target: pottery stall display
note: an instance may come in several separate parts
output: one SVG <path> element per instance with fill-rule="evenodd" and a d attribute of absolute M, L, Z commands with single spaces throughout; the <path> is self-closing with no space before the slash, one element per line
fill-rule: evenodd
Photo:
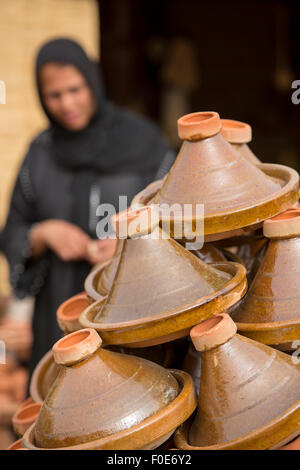
<path fill-rule="evenodd" d="M 273 164 L 264 164 L 254 165 L 240 155 L 221 135 L 221 121 L 217 112 L 200 112 L 187 115 L 178 120 L 178 129 L 179 135 L 184 141 L 176 160 L 168 174 L 152 198 L 146 201 L 142 192 L 135 200 L 135 204 L 142 202 L 157 205 L 160 209 L 160 223 L 170 223 L 171 237 L 176 231 L 176 227 L 182 226 L 183 239 L 197 234 L 197 221 L 203 220 L 203 214 L 197 215 L 197 204 L 204 204 L 204 234 L 206 241 L 210 241 L 242 234 L 245 229 L 249 230 L 258 228 L 259 224 L 265 220 L 284 211 L 298 202 L 299 176 L 295 170 L 281 165 Z M 184 209 L 184 204 L 189 204 L 192 208 L 192 215 L 185 216 Z M 173 213 L 165 213 L 164 204 L 175 207 Z M 191 222 L 193 227 L 186 227 L 185 222 Z"/>
<path fill-rule="evenodd" d="M 176 370 L 168 370 L 148 360 L 106 350 L 101 347 L 101 339 L 94 329 L 83 329 L 66 336 L 53 345 L 53 355 L 56 363 L 60 368 L 59 374 L 48 393 L 35 423 L 26 432 L 23 439 L 23 445 L 31 450 L 44 449 L 111 449 L 154 449 L 169 439 L 178 426 L 190 416 L 196 407 L 196 399 L 192 379 L 187 373 Z"/>
<path fill-rule="evenodd" d="M 231 312 L 240 333 L 265 344 L 278 346 L 283 350 L 292 350 L 295 340 L 295 348 L 299 348 L 300 330 L 300 293 L 299 288 L 300 278 L 299 274 L 300 252 L 300 210 L 294 208 L 265 222 L 263 227 L 265 236 L 269 241 L 258 271 L 247 294 L 237 307 Z"/>
<path fill-rule="evenodd" d="M 251 150 L 247 144 L 252 141 L 252 129 L 249 124 L 234 120 L 226 119 L 221 119 L 222 126 L 221 133 L 225 140 L 231 144 L 233 148 L 251 163 L 255 165 L 262 163 L 254 154 Z"/>
<path fill-rule="evenodd" d="M 107 297 L 90 305 L 81 315 L 80 322 L 83 326 L 97 329 L 106 345 L 120 345 L 130 347 L 142 347 L 160 344 L 186 336 L 192 326 L 238 302 L 245 293 L 247 288 L 245 268 L 241 265 L 229 262 L 210 264 L 205 263 L 185 249 L 174 240 L 163 236 L 162 230 L 158 228 L 157 238 L 141 238 L 138 233 L 135 238 L 124 239 L 118 266 L 113 285 Z M 144 209 L 134 212 L 121 213 L 117 217 L 118 224 L 127 223 L 130 218 L 133 222 Z"/>
<path fill-rule="evenodd" d="M 178 132 L 183 144 L 171 169 L 163 179 L 152 183 L 133 198 L 129 209 L 112 217 L 112 223 L 118 239 L 116 252 L 112 259 L 95 267 L 85 280 L 84 291 L 61 304 L 57 312 L 57 321 L 64 335 L 40 361 L 34 371 L 30 383 L 30 399 L 16 411 L 13 421 L 15 431 L 24 438 L 12 444 L 10 450 L 91 450 L 262 449 L 297 448 L 300 434 L 300 368 L 290 356 L 268 345 L 284 348 L 300 337 L 300 297 L 297 292 L 300 245 L 300 210 L 296 209 L 299 191 L 299 174 L 294 170 L 282 165 L 261 163 L 247 145 L 251 140 L 251 126 L 238 121 L 222 120 L 216 112 L 200 112 L 187 115 L 178 120 Z M 198 236 L 206 243 L 201 247 L 193 243 Z M 247 277 L 252 283 L 247 294 Z"/>
<path fill-rule="evenodd" d="M 202 365 L 199 401 L 196 415 L 177 430 L 175 437 L 176 448 L 191 450 L 202 449 L 210 450 L 225 449 L 251 450 L 275 449 L 289 442 L 300 434 L 300 366 L 293 364 L 289 355 L 235 333 L 237 332 L 236 325 L 228 314 L 223 313 L 201 323 L 191 330 L 191 337 L 196 350 L 202 353 Z"/>

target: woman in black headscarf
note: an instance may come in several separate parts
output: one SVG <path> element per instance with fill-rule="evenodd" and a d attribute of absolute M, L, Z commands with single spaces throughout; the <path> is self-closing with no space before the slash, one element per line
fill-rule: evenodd
<path fill-rule="evenodd" d="M 34 139 L 22 164 L 13 193 L 9 212 L 3 235 L 4 250 L 10 265 L 11 282 L 16 295 L 21 298 L 27 295 L 35 295 L 35 307 L 33 319 L 33 329 L 34 341 L 30 366 L 30 373 L 40 358 L 49 350 L 61 334 L 56 321 L 56 310 L 64 300 L 83 290 L 83 284 L 92 264 L 108 259 L 114 252 L 115 240 L 96 240 L 96 207 L 103 202 L 113 204 L 118 212 L 118 195 L 127 195 L 129 204 L 133 196 L 150 182 L 162 176 L 172 162 L 173 154 L 154 125 L 130 112 L 118 108 L 103 99 L 96 67 L 77 43 L 67 39 L 58 39 L 49 42 L 42 47 L 38 55 L 36 65 L 36 78 L 41 104 L 50 122 L 50 127 Z"/>

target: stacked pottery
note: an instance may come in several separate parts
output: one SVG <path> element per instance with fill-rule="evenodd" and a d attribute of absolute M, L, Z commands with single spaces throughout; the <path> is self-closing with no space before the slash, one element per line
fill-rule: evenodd
<path fill-rule="evenodd" d="M 240 333 L 265 344 L 277 346 L 286 351 L 298 348 L 300 335 L 300 305 L 299 282 L 300 230 L 300 209 L 291 209 L 265 222 L 263 228 L 265 237 L 269 240 L 266 250 L 257 273 L 247 294 L 233 313 L 233 317 L 237 324 Z M 296 345 L 293 347 L 294 340 Z"/>
<path fill-rule="evenodd" d="M 66 335 L 42 359 L 33 374 L 30 389 L 32 400 L 43 403 L 37 419 L 24 434 L 23 445 L 28 449 L 151 449 L 173 445 L 172 437 L 175 431 L 176 447 L 186 449 L 219 449 L 280 448 L 299 435 L 299 368 L 283 353 L 238 334 L 234 323 L 224 311 L 232 311 L 238 316 L 248 301 L 243 299 L 247 290 L 246 270 L 235 250 L 224 248 L 247 243 L 252 246 L 247 261 L 248 269 L 257 254 L 261 263 L 253 283 L 254 287 L 273 240 L 269 242 L 263 260 L 261 248 L 266 244 L 266 220 L 283 213 L 298 202 L 299 180 L 297 172 L 282 165 L 262 164 L 254 156 L 247 145 L 251 138 L 251 126 L 233 121 L 221 121 L 217 112 L 187 114 L 177 122 L 179 135 L 184 141 L 174 164 L 164 179 L 151 184 L 134 198 L 128 210 L 115 216 L 113 222 L 118 240 L 117 250 L 112 260 L 96 267 L 85 281 L 84 292 L 64 302 L 57 311 L 58 323 Z M 173 364 L 179 353 L 182 371 Z M 196 392 L 200 400 L 197 412 L 192 416 L 196 406 Z M 192 341 L 184 358 L 190 332 Z M 205 245 L 201 248 L 197 243 L 204 236 Z M 276 244 L 284 243 L 283 237 L 276 237 Z M 260 232 L 264 222 L 265 238 Z"/>
<path fill-rule="evenodd" d="M 101 347 L 101 339 L 94 329 L 85 329 L 67 335 L 56 343 L 53 348 L 54 361 L 60 366 L 58 377 L 49 391 L 36 421 L 25 433 L 23 443 L 28 449 L 90 449 L 150 449 L 158 447 L 170 437 L 179 425 L 191 415 L 196 405 L 195 395 L 192 380 L 188 374 L 174 370 L 168 371 L 162 367 L 147 360 L 106 350 Z"/>
<path fill-rule="evenodd" d="M 228 314 L 220 314 L 194 327 L 191 331 L 191 337 L 196 350 L 202 353 L 202 369 L 199 401 L 196 415 L 176 432 L 175 443 L 179 449 L 227 449 L 275 449 L 288 442 L 300 434 L 299 420 L 300 414 L 300 366 L 293 364 L 290 356 L 281 352 L 245 337 L 236 334 L 237 327 Z"/>

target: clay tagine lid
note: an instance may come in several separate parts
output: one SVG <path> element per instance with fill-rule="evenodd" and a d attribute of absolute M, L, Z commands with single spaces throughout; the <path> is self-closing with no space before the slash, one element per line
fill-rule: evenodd
<path fill-rule="evenodd" d="M 30 383 L 30 395 L 34 402 L 43 402 L 56 378 L 59 372 L 60 367 L 54 360 L 52 350 L 49 350 L 43 357 L 39 362 L 33 372 Z"/>
<path fill-rule="evenodd" d="M 198 410 L 193 422 L 182 426 L 175 436 L 175 443 L 178 448 L 192 449 L 266 449 L 278 447 L 284 441 L 294 437 L 299 431 L 298 422 L 300 414 L 300 367 L 294 364 L 290 356 L 245 337 L 236 334 L 236 326 L 228 314 L 222 313 L 201 323 L 191 330 L 191 337 L 195 347 L 202 354 L 202 369 Z"/>
<path fill-rule="evenodd" d="M 254 154 L 247 144 L 252 140 L 252 129 L 250 125 L 246 123 L 234 120 L 222 119 L 222 128 L 221 133 L 225 140 L 230 143 L 235 150 L 236 150 L 245 158 L 251 163 L 255 165 L 262 163 Z"/>
<path fill-rule="evenodd" d="M 53 345 L 54 358 L 61 368 L 58 377 L 48 393 L 35 425 L 24 435 L 24 443 L 27 448 L 34 449 L 40 448 L 95 449 L 140 449 L 158 445 L 167 440 L 176 427 L 191 415 L 196 405 L 192 381 L 188 374 L 178 371 L 169 371 L 158 365 L 147 360 L 106 350 L 101 347 L 101 340 L 96 331 L 92 329 L 85 329 L 69 334 Z"/>
<path fill-rule="evenodd" d="M 113 285 L 106 299 L 90 306 L 81 314 L 80 321 L 82 326 L 97 328 L 106 344 L 118 344 L 138 347 L 159 344 L 187 335 L 191 326 L 236 302 L 244 295 L 246 288 L 245 268 L 238 264 L 226 262 L 208 265 L 188 251 L 173 239 L 165 238 L 163 232 L 159 229 L 155 237 L 128 239 L 124 240 L 119 263 Z"/>
<path fill-rule="evenodd" d="M 31 403 L 20 407 L 14 415 L 12 419 L 13 426 L 15 433 L 19 436 L 23 436 L 25 432 L 36 420 L 41 409 L 42 403 Z"/>
<path fill-rule="evenodd" d="M 177 158 L 160 188 L 148 203 L 159 205 L 161 221 L 169 221 L 172 227 L 180 222 L 187 221 L 191 217 L 194 232 L 197 232 L 197 221 L 203 220 L 203 214 L 197 211 L 197 204 L 204 205 L 204 235 L 209 236 L 221 234 L 257 224 L 281 212 L 297 201 L 298 195 L 299 176 L 296 171 L 282 165 L 262 164 L 255 166 L 240 155 L 224 138 L 220 133 L 221 123 L 218 113 L 212 112 L 200 112 L 186 115 L 178 120 L 178 133 L 184 140 Z M 186 203 L 192 207 L 192 215 L 186 214 L 184 210 Z M 174 213 L 168 213 L 164 205 L 177 207 Z M 185 227 L 184 235 L 190 236 L 189 228 Z M 203 229 L 199 223 L 199 231 Z"/>
<path fill-rule="evenodd" d="M 285 345 L 285 349 L 292 349 L 292 344 L 287 345 L 299 338 L 300 330 L 300 300 L 299 287 L 300 277 L 299 273 L 300 253 L 300 212 L 298 208 L 291 209 L 265 222 L 263 227 L 264 235 L 270 239 L 256 275 L 246 296 L 232 313 L 235 320 L 238 324 L 238 330 L 249 337 L 270 345 Z"/>

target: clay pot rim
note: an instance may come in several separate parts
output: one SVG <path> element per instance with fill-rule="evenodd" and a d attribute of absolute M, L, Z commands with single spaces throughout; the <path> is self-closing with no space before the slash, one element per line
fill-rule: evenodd
<path fill-rule="evenodd" d="M 14 427 L 19 425 L 23 426 L 27 424 L 32 422 L 33 418 L 35 420 L 41 408 L 43 403 L 41 402 L 36 402 L 22 407 L 17 410 L 12 419 Z M 30 414 L 29 416 L 22 417 L 22 415 L 27 414 L 25 413 L 29 411 L 29 412 L 33 411 L 33 415 Z"/>
<path fill-rule="evenodd" d="M 163 409 L 134 426 L 112 435 L 82 444 L 66 447 L 59 447 L 52 450 L 88 450 L 96 449 L 100 446 L 114 445 L 123 446 L 129 440 L 138 436 L 140 442 L 142 437 L 141 447 L 156 441 L 159 437 L 163 437 L 170 432 L 173 431 L 193 413 L 197 405 L 193 381 L 190 375 L 183 371 L 170 369 L 168 370 L 176 379 L 181 387 L 181 390 L 175 399 Z M 35 446 L 34 439 L 35 423 L 24 433 L 23 442 L 26 448 L 33 450 L 51 450 L 47 448 L 40 448 Z M 155 433 L 155 439 L 150 442 L 146 440 L 149 433 L 149 426 L 160 421 L 159 434 Z"/>
<path fill-rule="evenodd" d="M 192 141 L 204 139 L 215 135 L 220 132 L 221 128 L 221 122 L 220 117 L 218 113 L 213 111 L 205 111 L 201 112 L 196 112 L 184 115 L 177 122 L 178 129 L 178 133 L 179 137 L 183 140 L 187 140 Z"/>
<path fill-rule="evenodd" d="M 141 205 L 148 204 L 149 202 L 154 196 L 160 188 L 162 186 L 164 179 L 160 179 L 153 182 L 148 185 L 141 191 L 135 195 L 131 202 L 130 206 L 134 209 L 136 205 Z M 145 198 L 144 203 L 142 200 L 141 202 L 141 197 Z"/>
<path fill-rule="evenodd" d="M 271 239 L 290 238 L 296 236 L 300 236 L 300 207 L 291 207 L 285 211 L 265 221 L 264 220 L 263 228 L 264 236 Z"/>
<path fill-rule="evenodd" d="M 153 232 L 159 223 L 159 217 L 156 213 L 156 209 L 154 205 L 149 205 L 137 206 L 137 204 L 135 208 L 131 206 L 126 210 L 116 214 L 111 217 L 111 223 L 114 230 L 116 232 L 117 238 L 119 238 L 120 232 L 120 227 L 124 229 L 121 230 L 122 233 L 127 235 L 127 238 L 138 238 L 149 233 Z M 127 225 L 144 213 L 147 213 L 150 218 L 150 222 L 148 218 L 148 223 L 143 227 L 141 231 L 136 231 L 130 235 L 128 232 Z"/>
<path fill-rule="evenodd" d="M 219 313 L 193 327 L 190 332 L 190 336 L 196 350 L 202 352 L 213 349 L 225 343 L 231 339 L 236 334 L 237 330 L 236 325 L 230 316 L 226 313 Z"/>
<path fill-rule="evenodd" d="M 80 317 L 81 326 L 93 328 L 100 332 L 103 331 L 110 331 L 127 328 L 129 327 L 146 325 L 150 323 L 157 323 L 158 321 L 166 319 L 170 317 L 175 317 L 185 312 L 205 305 L 214 299 L 220 296 L 224 296 L 232 291 L 236 285 L 240 284 L 245 279 L 246 281 L 246 268 L 238 263 L 231 262 L 226 262 L 209 264 L 215 268 L 227 272 L 226 267 L 230 272 L 228 273 L 232 275 L 231 280 L 225 283 L 222 288 L 214 292 L 210 296 L 205 296 L 195 301 L 185 305 L 179 308 L 175 308 L 166 312 L 161 313 L 135 320 L 116 323 L 97 323 L 89 320 L 95 308 L 99 314 L 99 306 L 105 302 L 106 298 L 93 303 L 86 309 L 82 313 Z"/>
<path fill-rule="evenodd" d="M 298 203 L 299 191 L 299 176 L 296 170 L 283 165 L 262 163 L 255 165 L 268 176 L 274 178 L 282 187 L 271 195 L 247 207 L 241 208 L 237 208 L 229 212 L 212 213 L 204 217 L 204 235 L 206 241 L 213 241 L 218 240 L 218 235 L 222 235 L 226 236 L 226 232 L 231 232 L 230 237 L 240 233 L 244 232 L 246 228 L 252 226 L 256 229 L 266 220 L 290 208 L 294 204 Z M 135 203 L 139 203 L 147 192 L 148 186 L 135 197 Z M 153 195 L 153 198 L 162 187 L 162 181 Z M 203 220 L 203 218 L 192 217 L 191 221 Z M 257 209 L 264 209 L 263 214 L 257 214 Z M 176 217 L 176 222 L 183 221 L 182 217 Z M 172 222 L 174 218 L 167 218 L 164 220 Z M 219 229 L 214 228 L 217 222 L 219 225 Z M 242 216 L 247 219 L 244 222 Z M 190 218 L 185 218 L 185 220 L 190 220 Z M 279 203 L 281 207 L 278 209 Z M 240 221 L 238 224 L 237 219 Z"/>
<path fill-rule="evenodd" d="M 40 393 L 39 388 L 39 384 L 45 375 L 52 363 L 55 363 L 53 355 L 52 350 L 49 350 L 41 359 L 38 363 L 33 372 L 30 383 L 30 395 L 34 402 L 42 402 L 43 398 Z"/>
<path fill-rule="evenodd" d="M 89 299 L 85 291 L 75 295 L 68 299 L 60 305 L 56 313 L 57 321 L 61 329 L 65 332 L 73 332 L 79 329 L 78 321 L 79 317 L 78 313 L 74 314 L 75 313 L 67 314 L 64 312 L 78 302 L 83 301 L 90 303 Z"/>
<path fill-rule="evenodd" d="M 236 323 L 239 333 L 248 338 L 259 342 L 265 344 L 272 346 L 278 346 L 293 342 L 299 340 L 300 326 L 300 318 L 299 320 L 283 321 L 270 323 Z"/>
<path fill-rule="evenodd" d="M 23 447 L 22 446 L 22 442 L 23 438 L 21 438 L 17 440 L 12 443 L 12 444 L 6 449 L 10 451 L 15 450 L 30 450 Z"/>
<path fill-rule="evenodd" d="M 101 347 L 102 340 L 95 330 L 91 328 L 84 328 L 69 334 L 60 339 L 53 345 L 52 350 L 54 359 L 57 364 L 66 366 L 75 364 L 88 358 Z"/>
<path fill-rule="evenodd" d="M 88 275 L 85 280 L 84 287 L 86 293 L 88 297 L 92 299 L 93 301 L 102 300 L 105 296 L 102 295 L 96 290 L 95 285 L 102 273 L 106 266 L 110 264 L 111 260 L 108 260 L 97 267 L 92 271 Z"/>
<path fill-rule="evenodd" d="M 266 424 L 234 440 L 221 444 L 216 444 L 209 446 L 198 447 L 188 444 L 187 440 L 188 434 L 191 424 L 191 419 L 182 424 L 175 433 L 174 437 L 175 443 L 180 449 L 193 450 L 249 450 L 253 450 L 253 442 L 259 442 L 266 435 L 270 435 L 270 444 L 266 445 L 265 449 L 275 449 L 281 446 L 283 442 L 287 442 L 287 439 L 292 439 L 296 432 L 300 436 L 300 430 L 296 423 L 293 426 L 293 431 L 288 436 L 274 444 L 274 435 L 276 431 L 280 432 L 284 423 L 288 428 L 290 423 L 286 423 L 289 416 L 298 415 L 300 416 L 300 400 L 295 403 L 284 412 Z M 271 428 L 275 426 L 275 430 Z M 245 449 L 245 443 L 247 446 Z"/>
<path fill-rule="evenodd" d="M 249 143 L 252 139 L 252 129 L 250 125 L 244 122 L 228 119 L 221 119 L 222 126 L 221 133 L 225 140 L 230 143 L 239 144 L 245 144 Z"/>

